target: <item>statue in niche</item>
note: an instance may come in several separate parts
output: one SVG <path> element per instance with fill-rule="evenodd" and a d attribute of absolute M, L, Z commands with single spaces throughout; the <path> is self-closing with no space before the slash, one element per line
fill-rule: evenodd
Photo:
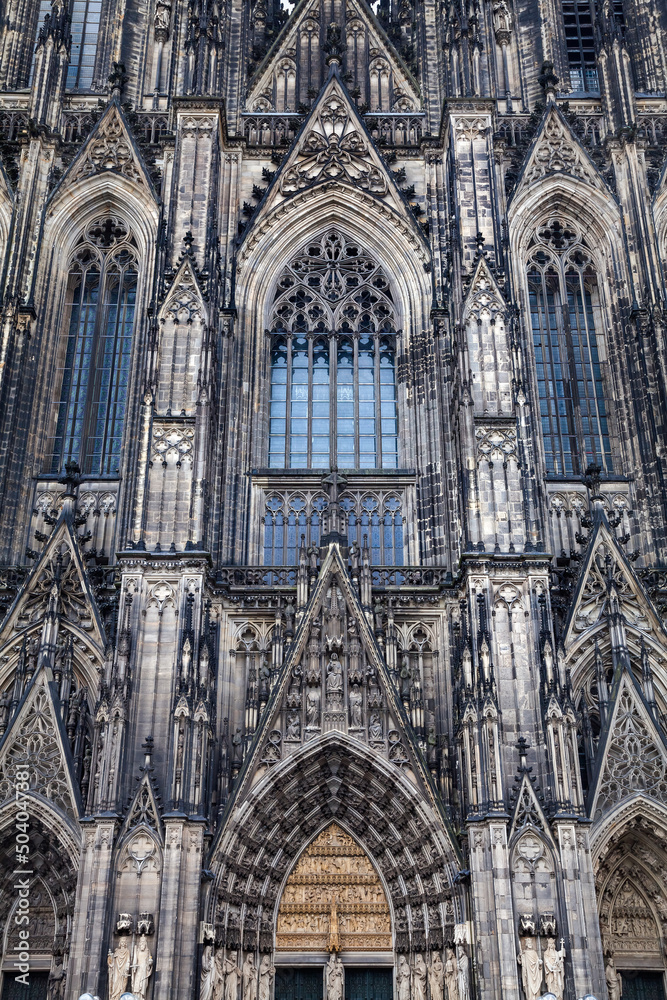
<path fill-rule="evenodd" d="M 339 660 L 337 653 L 332 652 L 331 657 L 327 666 L 326 679 L 327 708 L 331 711 L 341 711 L 342 707 L 343 687 L 343 676 L 342 665 Z"/>
<path fill-rule="evenodd" d="M 270 1000 L 272 989 L 272 984 L 275 971 L 270 955 L 264 954 L 261 960 L 259 970 L 259 989 L 258 1000 Z"/>
<path fill-rule="evenodd" d="M 149 982 L 153 969 L 153 959 L 148 946 L 146 935 L 142 935 L 135 947 L 132 966 L 132 992 L 136 1000 L 146 1000 Z"/>
<path fill-rule="evenodd" d="M 306 698 L 306 720 L 308 728 L 318 728 L 320 723 L 320 690 L 319 686 L 312 686 L 308 688 Z"/>
<path fill-rule="evenodd" d="M 362 725 L 362 702 L 363 698 L 361 690 L 358 684 L 354 684 L 351 689 L 349 694 L 350 710 L 350 726 L 353 728 L 360 728 Z"/>
<path fill-rule="evenodd" d="M 370 717 L 369 730 L 369 735 L 371 740 L 382 740 L 382 724 L 380 714 L 379 712 L 373 712 Z"/>
<path fill-rule="evenodd" d="M 405 955 L 400 955 L 396 976 L 397 994 L 397 1000 L 410 1000 L 410 969 Z"/>
<path fill-rule="evenodd" d="M 412 1000 L 426 1000 L 427 992 L 427 968 L 422 954 L 417 954 L 414 959 Z"/>
<path fill-rule="evenodd" d="M 300 723 L 299 716 L 295 711 L 288 716 L 287 724 L 286 737 L 287 740 L 298 740 L 300 737 Z"/>
<path fill-rule="evenodd" d="M 214 948 L 212 944 L 208 944 L 203 947 L 200 980 L 200 1000 L 212 1000 L 216 983 L 218 969 L 216 964 Z"/>
<path fill-rule="evenodd" d="M 535 948 L 535 938 L 526 936 L 524 949 L 519 954 L 517 959 L 522 969 L 522 983 L 526 1000 L 537 1000 L 541 993 L 542 973 L 542 961 Z"/>
<path fill-rule="evenodd" d="M 237 1000 L 238 994 L 238 980 L 242 972 L 237 963 L 237 951 L 232 951 L 224 961 L 222 967 L 222 972 L 224 976 L 224 1000 Z"/>
<path fill-rule="evenodd" d="M 458 996 L 459 1000 L 470 1000 L 470 980 L 469 959 L 463 943 L 457 946 L 457 982 Z"/>
<path fill-rule="evenodd" d="M 109 990 L 109 1000 L 118 1000 L 123 992 L 125 992 L 130 971 L 131 958 L 126 939 L 122 937 L 114 952 L 109 951 L 107 962 L 108 966 Z"/>
<path fill-rule="evenodd" d="M 564 988 L 564 962 L 565 958 L 564 939 L 560 940 L 561 948 L 557 951 L 555 947 L 555 938 L 549 937 L 547 941 L 547 947 L 543 954 L 544 974 L 548 991 L 556 996 L 558 1000 L 563 1000 Z"/>
<path fill-rule="evenodd" d="M 447 1000 L 458 1000 L 458 975 L 456 959 L 454 952 L 452 948 L 446 948 L 446 955 L 444 972 Z"/>
<path fill-rule="evenodd" d="M 443 1000 L 445 969 L 439 952 L 434 952 L 432 956 L 429 972 L 429 980 L 431 1000 Z"/>
<path fill-rule="evenodd" d="M 606 956 L 605 965 L 605 977 L 609 996 L 609 1000 L 621 1000 L 622 990 L 622 978 L 616 969 L 613 955 L 610 951 Z"/>
<path fill-rule="evenodd" d="M 253 953 L 248 953 L 243 966 L 242 994 L 243 1000 L 257 1000 L 257 971 L 254 962 L 254 957 Z"/>
<path fill-rule="evenodd" d="M 337 954 L 332 953 L 328 962 L 326 972 L 327 996 L 327 1000 L 343 1000 L 344 990 L 343 991 L 344 981 L 343 965 Z"/>

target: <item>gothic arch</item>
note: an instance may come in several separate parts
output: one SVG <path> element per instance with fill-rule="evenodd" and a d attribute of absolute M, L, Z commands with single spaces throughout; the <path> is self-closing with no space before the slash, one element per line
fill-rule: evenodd
<path fill-rule="evenodd" d="M 241 802 L 232 801 L 208 864 L 216 876 L 209 894 L 206 919 L 215 925 L 218 940 L 230 947 L 271 951 L 276 906 L 292 863 L 317 832 L 332 822 L 341 823 L 367 854 L 384 882 L 394 922 L 394 947 L 400 951 L 425 948 L 427 938 L 441 947 L 443 941 L 453 939 L 453 924 L 465 921 L 466 907 L 463 891 L 454 884 L 460 860 L 435 803 L 427 801 L 407 774 L 373 756 L 341 733 L 333 732 L 306 745 L 302 750 L 269 768 Z"/>

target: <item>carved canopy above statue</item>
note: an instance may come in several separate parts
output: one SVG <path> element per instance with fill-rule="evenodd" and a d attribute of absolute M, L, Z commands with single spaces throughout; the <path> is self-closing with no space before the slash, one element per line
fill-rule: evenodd
<path fill-rule="evenodd" d="M 278 913 L 276 945 L 278 949 L 292 951 L 388 951 L 392 950 L 391 917 L 385 893 L 376 870 L 362 848 L 336 824 L 332 823 L 304 850 L 286 883 Z"/>

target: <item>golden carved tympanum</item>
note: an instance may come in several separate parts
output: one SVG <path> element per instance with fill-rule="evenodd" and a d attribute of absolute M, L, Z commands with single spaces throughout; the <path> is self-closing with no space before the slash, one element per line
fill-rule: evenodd
<path fill-rule="evenodd" d="M 278 949 L 292 951 L 389 951 L 392 947 L 390 912 L 381 882 L 370 860 L 360 846 L 336 824 L 330 824 L 303 852 L 287 881 L 279 908 L 276 945 Z"/>

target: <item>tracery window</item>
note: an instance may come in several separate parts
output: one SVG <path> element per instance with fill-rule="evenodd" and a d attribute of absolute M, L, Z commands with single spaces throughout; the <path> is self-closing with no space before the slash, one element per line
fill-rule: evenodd
<path fill-rule="evenodd" d="M 598 92 L 599 87 L 594 38 L 593 15 L 589 0 L 563 0 L 563 12 L 571 90 L 576 92 L 585 91 Z"/>
<path fill-rule="evenodd" d="M 85 475 L 114 475 L 119 469 L 122 433 L 126 407 L 137 284 L 137 253 L 134 241 L 124 223 L 116 218 L 102 218 L 89 225 L 70 262 L 66 317 L 67 333 L 62 346 L 56 383 L 57 394 L 52 405 L 52 433 L 49 439 L 46 465 L 49 472 L 57 474 L 68 460 L 76 461 Z"/>
<path fill-rule="evenodd" d="M 71 24 L 72 44 L 66 85 L 67 89 L 89 90 L 92 86 L 101 14 L 102 0 L 73 0 L 71 7 Z"/>
<path fill-rule="evenodd" d="M 300 546 L 318 546 L 326 519 L 327 497 L 316 491 L 302 490 L 298 491 L 273 492 L 266 498 L 264 516 L 264 566 L 288 566 L 297 564 Z M 369 550 L 370 563 L 374 565 L 404 565 L 404 507 L 401 492 L 377 490 L 372 492 L 364 491 L 349 491 L 343 494 L 340 503 L 346 520 L 349 545 L 356 544 L 360 550 L 366 545 Z"/>
<path fill-rule="evenodd" d="M 600 324 L 598 282 L 584 236 L 573 227 L 553 218 L 536 231 L 531 244 L 528 268 L 528 287 L 541 421 L 547 472 L 564 475 L 581 475 L 590 463 L 598 464 L 608 472 L 613 471 L 610 438 L 601 363 L 604 359 L 605 346 Z"/>
<path fill-rule="evenodd" d="M 289 263 L 278 283 L 271 316 L 271 380 L 269 466 L 275 468 L 397 468 L 398 450 L 395 364 L 396 314 L 389 283 L 378 263 L 357 243 L 332 230 L 309 244 Z"/>

